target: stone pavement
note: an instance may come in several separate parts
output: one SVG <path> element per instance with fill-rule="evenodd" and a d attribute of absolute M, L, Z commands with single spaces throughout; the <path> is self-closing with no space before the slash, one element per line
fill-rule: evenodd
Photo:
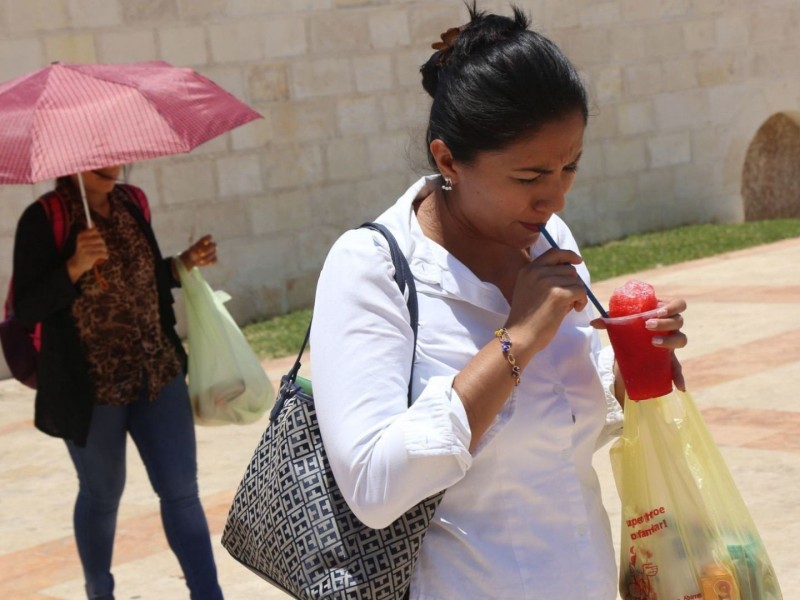
<path fill-rule="evenodd" d="M 800 494 L 800 252 L 800 238 L 599 282 L 593 287 L 597 296 L 606 301 L 615 287 L 634 277 L 652 283 L 662 296 L 683 296 L 689 301 L 685 330 L 691 340 L 680 354 L 689 387 L 744 497 L 774 563 L 786 600 L 800 597 L 800 505 L 795 494 Z M 39 434 L 32 426 L 32 393 L 12 380 L 0 384 L 0 599 L 82 599 L 82 580 L 71 531 L 71 514 L 77 483 L 62 441 Z M 135 450 L 131 445 L 127 485 L 120 512 L 114 560 L 118 599 L 173 600 L 188 598 L 176 560 L 169 551 L 160 524 L 157 503 Z M 210 522 L 222 586 L 228 599 L 283 599 L 287 597 L 235 562 L 218 543 L 232 495 L 266 422 L 266 417 L 258 423 L 241 427 L 197 428 L 202 500 Z M 595 457 L 615 537 L 619 539 L 619 504 L 605 447 Z M 276 380 L 291 362 L 292 358 L 264 363 L 270 376 Z"/>

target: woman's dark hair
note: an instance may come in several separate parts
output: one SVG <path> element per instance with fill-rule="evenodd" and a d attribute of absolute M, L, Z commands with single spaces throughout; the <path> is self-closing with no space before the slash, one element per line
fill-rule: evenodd
<path fill-rule="evenodd" d="M 448 147 L 457 161 L 470 162 L 478 152 L 502 149 L 525 135 L 533 133 L 545 124 L 579 112 L 588 120 L 587 94 L 576 69 L 555 44 L 540 34 L 528 29 L 530 20 L 518 7 L 513 6 L 513 19 L 479 11 L 474 3 L 469 7 L 470 21 L 461 28 L 452 46 L 437 50 L 421 68 L 423 87 L 433 99 L 427 133 L 428 159 L 433 168 L 438 169 L 429 148 L 432 140 L 441 139 Z"/>
<path fill-rule="evenodd" d="M 75 187 L 70 175 L 65 176 L 61 176 L 56 179 L 55 184 L 56 188 L 60 187 L 73 188 Z"/>

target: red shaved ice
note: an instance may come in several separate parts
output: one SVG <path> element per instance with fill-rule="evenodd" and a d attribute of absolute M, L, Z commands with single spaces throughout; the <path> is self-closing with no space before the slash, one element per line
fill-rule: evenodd
<path fill-rule="evenodd" d="M 637 280 L 631 280 L 621 287 L 614 290 L 609 302 L 609 318 L 604 318 L 610 341 L 625 385 L 628 398 L 635 401 L 664 396 L 672 391 L 672 376 L 671 353 L 667 348 L 655 346 L 652 342 L 654 336 L 664 334 L 646 328 L 646 320 L 653 316 L 659 304 L 653 286 Z"/>
<path fill-rule="evenodd" d="M 658 303 L 653 286 L 644 282 L 636 280 L 630 280 L 623 286 L 615 289 L 609 301 L 609 316 L 614 318 L 632 315 L 641 313 L 656 309 L 658 305 Z"/>

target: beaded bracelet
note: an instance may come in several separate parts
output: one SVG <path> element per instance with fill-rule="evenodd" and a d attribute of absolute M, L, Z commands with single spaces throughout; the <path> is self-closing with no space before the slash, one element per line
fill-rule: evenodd
<path fill-rule="evenodd" d="M 520 385 L 520 368 L 516 363 L 515 358 L 511 351 L 512 344 L 507 328 L 501 328 L 494 332 L 495 337 L 500 341 L 503 353 L 511 366 L 511 373 L 515 386 Z"/>

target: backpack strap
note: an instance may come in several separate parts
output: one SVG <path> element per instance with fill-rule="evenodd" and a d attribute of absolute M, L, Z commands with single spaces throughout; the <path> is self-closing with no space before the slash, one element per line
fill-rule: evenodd
<path fill-rule="evenodd" d="M 65 199 L 56 189 L 42 196 L 38 201 L 42 206 L 51 225 L 56 247 L 59 251 L 63 248 L 69 233 L 70 225 L 68 207 Z"/>
<path fill-rule="evenodd" d="M 6 320 L 12 318 L 14 314 L 13 309 L 13 275 L 9 280 L 7 293 L 3 309 L 3 320 Z"/>
<path fill-rule="evenodd" d="M 142 215 L 147 223 L 151 223 L 151 213 L 148 200 L 143 191 L 138 187 L 126 184 L 118 184 L 117 187 L 125 193 L 129 200 L 131 202 L 135 205 Z"/>

